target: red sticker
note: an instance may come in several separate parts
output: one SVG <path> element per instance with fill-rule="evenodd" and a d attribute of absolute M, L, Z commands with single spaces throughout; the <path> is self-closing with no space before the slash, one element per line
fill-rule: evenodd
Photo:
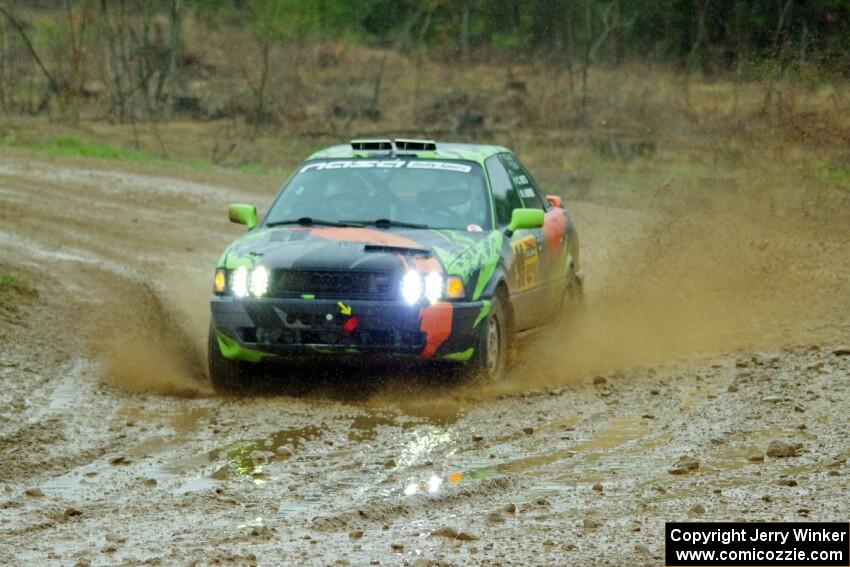
<path fill-rule="evenodd" d="M 355 331 L 359 323 L 359 318 L 356 316 L 352 316 L 343 324 L 342 329 L 345 334 L 349 335 Z"/>

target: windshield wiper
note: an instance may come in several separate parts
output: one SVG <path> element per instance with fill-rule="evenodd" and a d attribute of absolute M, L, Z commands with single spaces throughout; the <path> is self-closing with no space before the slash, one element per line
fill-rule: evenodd
<path fill-rule="evenodd" d="M 265 225 L 271 227 L 292 224 L 297 224 L 303 226 L 322 226 L 345 227 L 361 227 L 364 225 L 356 222 L 323 220 L 310 217 L 300 217 L 302 218 L 269 222 Z"/>
<path fill-rule="evenodd" d="M 413 223 L 383 218 L 380 219 L 372 220 L 363 220 L 341 221 L 347 223 L 349 222 L 364 225 L 374 225 L 379 228 L 398 227 L 420 229 L 430 229 L 429 225 L 425 224 Z"/>

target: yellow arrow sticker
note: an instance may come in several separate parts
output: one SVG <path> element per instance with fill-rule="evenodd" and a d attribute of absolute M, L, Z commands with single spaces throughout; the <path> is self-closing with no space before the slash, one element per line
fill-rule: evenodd
<path fill-rule="evenodd" d="M 339 301 L 338 304 L 340 311 L 343 315 L 351 315 L 352 311 L 352 308 L 343 303 L 344 302 Z"/>

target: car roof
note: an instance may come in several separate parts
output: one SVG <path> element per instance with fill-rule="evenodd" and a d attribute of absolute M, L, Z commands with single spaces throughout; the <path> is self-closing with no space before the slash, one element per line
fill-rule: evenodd
<path fill-rule="evenodd" d="M 436 142 L 436 150 L 415 151 L 409 150 L 399 151 L 394 155 L 403 156 L 414 156 L 425 159 L 462 160 L 473 161 L 482 164 L 488 158 L 496 154 L 511 151 L 503 146 L 479 144 Z M 386 151 L 360 150 L 353 149 L 351 144 L 342 144 L 329 147 L 316 152 L 309 156 L 308 160 L 319 159 L 344 159 L 378 157 L 384 157 L 392 155 Z"/>

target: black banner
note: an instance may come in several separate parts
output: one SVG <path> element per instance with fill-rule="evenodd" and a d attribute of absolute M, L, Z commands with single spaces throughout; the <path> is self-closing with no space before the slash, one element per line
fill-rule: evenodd
<path fill-rule="evenodd" d="M 665 536 L 665 564 L 669 567 L 730 566 L 740 567 L 761 566 L 850 567 L 850 524 L 823 522 L 761 523 L 730 522 L 726 523 L 690 522 L 666 523 Z"/>

